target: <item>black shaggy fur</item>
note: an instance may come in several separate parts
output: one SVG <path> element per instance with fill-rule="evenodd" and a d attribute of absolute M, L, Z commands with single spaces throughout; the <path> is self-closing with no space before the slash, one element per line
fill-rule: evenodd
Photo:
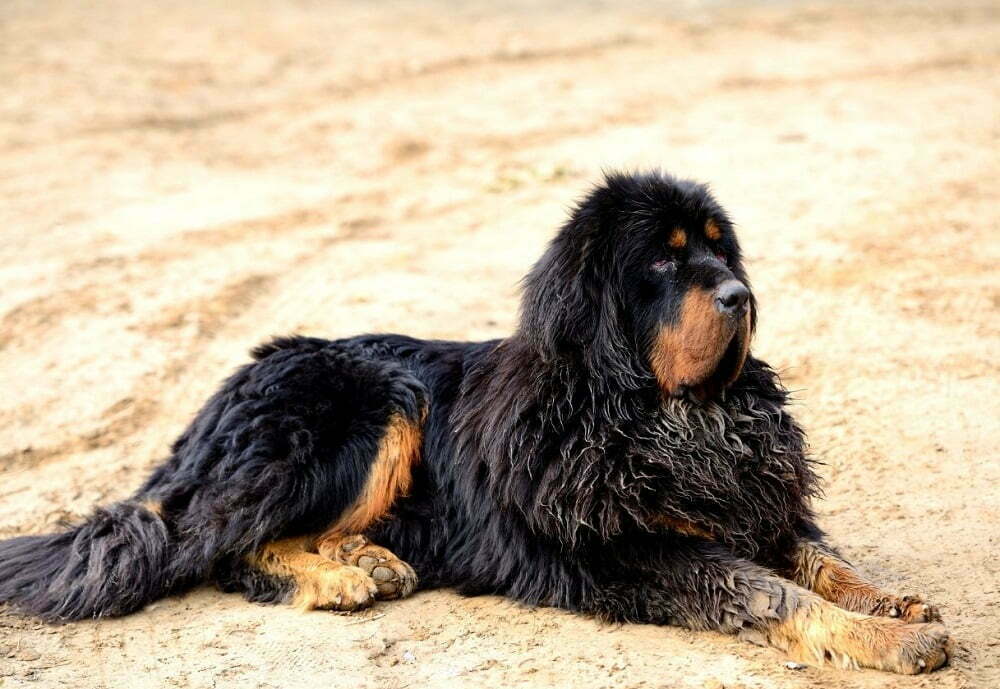
<path fill-rule="evenodd" d="M 98 511 L 87 523 L 60 534 L 19 538 L 0 543 L 0 601 L 52 621 L 126 614 L 157 598 L 209 579 L 263 601 L 284 598 L 283 585 L 240 564 L 243 556 L 280 537 L 320 531 L 359 496 L 385 425 L 394 415 L 423 426 L 423 442 L 411 492 L 365 535 L 413 565 L 423 587 L 451 586 L 466 594 L 497 593 L 525 602 L 588 612 L 608 619 L 666 623 L 733 631 L 783 617 L 796 603 L 771 573 L 787 565 L 793 542 L 805 535 L 818 539 L 808 501 L 817 490 L 802 432 L 786 410 L 787 394 L 768 365 L 729 346 L 709 380 L 707 400 L 663 389 L 649 360 L 660 330 L 678 325 L 685 294 L 734 279 L 748 285 L 730 222 L 704 186 L 657 174 L 611 175 L 581 202 L 526 279 L 519 327 L 508 339 L 478 343 L 425 341 L 398 335 L 370 335 L 335 341 L 301 337 L 280 338 L 253 351 L 254 360 L 226 381 L 172 448 L 172 454 L 130 501 Z M 691 523 L 716 535 L 711 541 L 662 526 L 664 518 Z M 672 230 L 686 229 L 684 247 L 668 246 Z M 722 237 L 706 239 L 703 228 L 711 218 Z M 156 515 L 139 504 L 158 505 Z"/>

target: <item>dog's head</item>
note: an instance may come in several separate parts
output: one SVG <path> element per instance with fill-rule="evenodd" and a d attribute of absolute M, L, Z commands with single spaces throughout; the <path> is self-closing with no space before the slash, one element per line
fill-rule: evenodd
<path fill-rule="evenodd" d="M 729 218 L 704 186 L 658 173 L 635 175 L 611 174 L 581 202 L 526 279 L 520 332 L 545 358 L 575 357 L 594 368 L 605 367 L 607 375 L 624 377 L 636 369 L 652 374 L 665 394 L 702 401 L 712 398 L 737 378 L 746 359 L 756 316 L 755 301 L 742 265 L 739 247 Z"/>

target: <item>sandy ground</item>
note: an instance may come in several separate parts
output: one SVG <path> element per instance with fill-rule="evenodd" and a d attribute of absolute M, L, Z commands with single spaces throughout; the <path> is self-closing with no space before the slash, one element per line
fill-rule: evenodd
<path fill-rule="evenodd" d="M 995 3 L 762 4 L 738 7 L 699 3 L 381 3 L 67 2 L 5 0 L 0 15 L 0 535 L 39 531 L 134 489 L 214 386 L 264 337 L 294 331 L 333 337 L 367 331 L 400 331 L 427 337 L 478 339 L 505 335 L 514 323 L 518 281 L 562 218 L 567 205 L 607 167 L 657 166 L 710 182 L 739 223 L 762 311 L 755 353 L 785 371 L 827 482 L 821 520 L 852 560 L 887 587 L 923 592 L 939 604 L 958 642 L 953 666 L 928 678 L 901 678 L 874 672 L 786 669 L 781 654 L 716 635 L 649 626 L 609 627 L 559 611 L 523 609 L 504 600 L 431 592 L 350 617 L 259 606 L 207 589 L 155 604 L 134 617 L 53 628 L 0 613 L 0 686 L 145 687 L 546 687 L 1000 687 L 1000 441 L 998 233 L 1000 10 Z"/>

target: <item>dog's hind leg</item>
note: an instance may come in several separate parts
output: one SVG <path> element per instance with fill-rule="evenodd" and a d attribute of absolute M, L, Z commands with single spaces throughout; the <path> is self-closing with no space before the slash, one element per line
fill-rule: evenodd
<path fill-rule="evenodd" d="M 348 611 L 359 609 L 369 605 L 379 593 L 375 581 L 361 568 L 337 562 L 315 553 L 313 537 L 304 536 L 276 541 L 268 544 L 219 575 L 218 582 L 222 590 L 241 590 L 249 600 L 258 602 L 287 603 L 302 610 L 321 609 Z"/>
<path fill-rule="evenodd" d="M 360 568 L 375 580 L 379 599 L 391 599 L 405 597 L 416 588 L 417 578 L 412 568 L 388 550 L 371 543 L 361 534 L 386 516 L 397 496 L 408 491 L 412 467 L 418 458 L 421 440 L 420 427 L 404 417 L 394 416 L 386 426 L 375 458 L 371 465 L 360 496 L 316 539 L 316 547 L 319 554 L 335 562 Z"/>
<path fill-rule="evenodd" d="M 292 538 L 320 532 L 334 521 L 358 533 L 388 512 L 397 498 L 408 491 L 418 457 L 427 407 L 426 388 L 406 367 L 349 344 L 299 337 L 276 340 L 253 351 L 256 361 L 239 369 L 206 404 L 172 448 L 171 455 L 130 500 L 97 511 L 88 521 L 60 533 L 0 540 L 0 601 L 47 619 L 66 620 L 127 614 L 158 598 L 213 578 L 249 590 L 255 599 L 284 599 L 289 593 L 302 607 L 358 607 L 379 592 L 366 571 L 322 557 Z"/>
<path fill-rule="evenodd" d="M 406 597 L 416 588 L 417 578 L 412 568 L 388 550 L 373 544 L 356 532 L 363 531 L 386 516 L 396 498 L 407 491 L 411 479 L 410 472 L 419 452 L 420 430 L 417 424 L 402 416 L 392 416 L 385 428 L 362 488 L 357 497 L 322 534 L 272 541 L 238 561 L 218 567 L 214 578 L 224 590 L 241 590 L 250 601 L 290 603 L 302 609 L 322 609 L 353 610 L 369 604 L 373 598 L 384 600 Z"/>
<path fill-rule="evenodd" d="M 412 568 L 388 550 L 370 543 L 362 535 L 344 536 L 334 534 L 321 537 L 305 536 L 274 541 L 240 560 L 218 566 L 214 578 L 223 591 L 240 591 L 251 602 L 290 604 L 302 610 L 319 609 L 350 611 L 365 607 L 375 600 L 390 600 L 408 596 L 416 589 L 417 578 Z"/>
<path fill-rule="evenodd" d="M 884 591 L 868 580 L 834 550 L 819 539 L 802 539 L 796 544 L 789 573 L 790 578 L 798 584 L 817 593 L 825 599 L 847 610 L 873 615 L 895 617 L 908 622 L 921 622 L 940 621 L 941 617 L 936 607 L 925 602 L 922 597 L 916 595 L 898 596 Z"/>
<path fill-rule="evenodd" d="M 213 577 L 224 590 L 242 590 L 248 599 L 263 602 L 287 602 L 302 608 L 352 610 L 368 604 L 373 598 L 386 599 L 409 595 L 417 582 L 413 569 L 386 550 L 370 544 L 359 534 L 387 516 L 397 499 L 409 492 L 414 465 L 419 461 L 426 404 L 422 387 L 404 368 L 375 361 L 352 361 L 350 367 L 338 364 L 340 376 L 366 377 L 363 395 L 351 395 L 357 401 L 348 423 L 341 419 L 342 439 L 307 458 L 316 467 L 301 477 L 297 506 L 312 505 L 308 519 L 299 521 L 297 538 L 295 524 L 287 524 L 277 539 L 262 543 L 241 557 L 229 557 L 216 568 Z M 316 388 L 321 379 L 314 375 L 309 388 L 293 400 L 308 409 L 331 404 L 331 398 L 316 399 Z M 323 428 L 311 420 L 305 427 L 315 438 Z M 266 486 L 272 491 L 281 486 L 279 482 Z M 295 381 L 286 378 L 284 385 L 291 387 Z"/>

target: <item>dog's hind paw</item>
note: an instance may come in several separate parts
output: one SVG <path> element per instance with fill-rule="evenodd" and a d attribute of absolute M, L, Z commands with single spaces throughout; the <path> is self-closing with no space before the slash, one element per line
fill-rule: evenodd
<path fill-rule="evenodd" d="M 400 559 L 387 549 L 370 543 L 364 536 L 354 535 L 335 542 L 325 544 L 320 547 L 321 554 L 343 564 L 360 568 L 374 580 L 377 590 L 376 597 L 381 600 L 388 600 L 406 597 L 415 590 L 417 583 L 417 575 L 409 564 Z"/>
<path fill-rule="evenodd" d="M 370 605 L 378 593 L 375 581 L 362 569 L 331 562 L 326 562 L 305 576 L 297 578 L 298 588 L 293 600 L 295 606 L 305 610 L 314 609 L 353 611 Z"/>

